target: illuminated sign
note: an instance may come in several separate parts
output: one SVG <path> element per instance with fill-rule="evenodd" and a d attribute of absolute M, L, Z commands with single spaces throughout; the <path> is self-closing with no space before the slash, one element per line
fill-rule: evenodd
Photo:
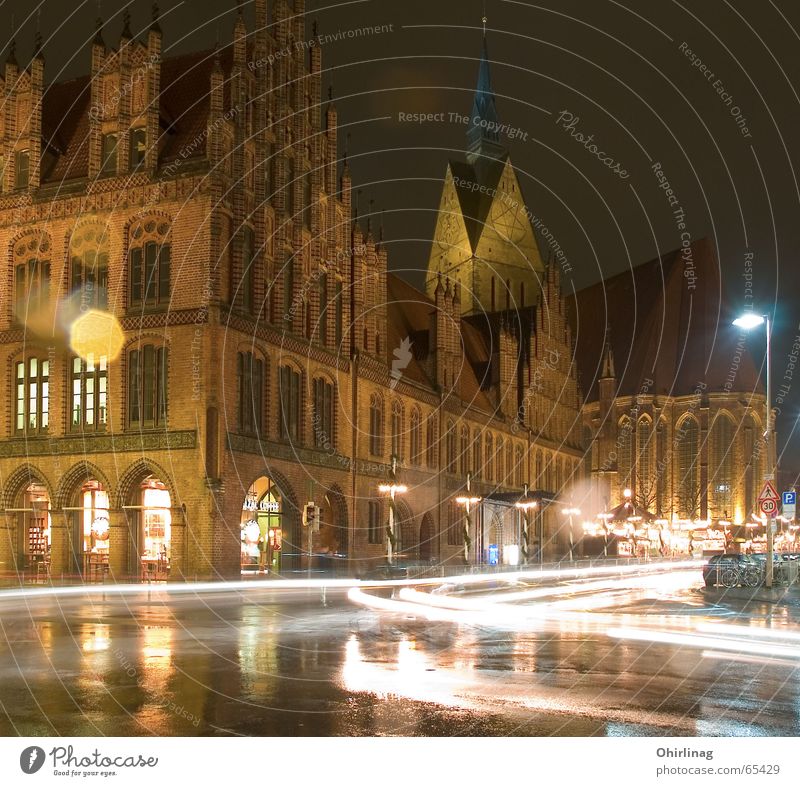
<path fill-rule="evenodd" d="M 262 500 L 259 502 L 249 498 L 244 501 L 243 510 L 250 511 L 254 511 L 274 513 L 279 513 L 279 502 L 272 500 Z"/>

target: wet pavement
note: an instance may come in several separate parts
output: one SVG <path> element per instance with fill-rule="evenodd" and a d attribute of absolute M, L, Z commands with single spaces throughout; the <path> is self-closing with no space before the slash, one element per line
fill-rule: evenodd
<path fill-rule="evenodd" d="M 131 596 L 52 597 L 0 602 L 0 735 L 595 735 L 797 735 L 800 731 L 800 689 L 793 660 L 720 653 L 699 647 L 609 635 L 609 627 L 636 624 L 645 628 L 679 630 L 704 623 L 736 623 L 757 632 L 800 633 L 800 609 L 793 605 L 749 604 L 741 600 L 714 603 L 703 594 L 698 571 L 684 571 L 669 581 L 581 593 L 579 584 L 567 583 L 555 602 L 575 616 L 519 623 L 429 621 L 422 612 L 372 610 L 352 603 L 343 590 L 262 590 L 207 592 L 195 597 L 143 591 Z"/>

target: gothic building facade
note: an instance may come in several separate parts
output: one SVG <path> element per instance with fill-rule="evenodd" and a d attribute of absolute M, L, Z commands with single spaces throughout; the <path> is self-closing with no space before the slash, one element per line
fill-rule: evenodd
<path fill-rule="evenodd" d="M 470 525 L 468 559 L 483 562 L 489 545 L 519 546 L 519 513 L 506 503 L 527 486 L 554 494 L 580 472 L 579 392 L 570 359 L 571 336 L 556 269 L 543 266 L 531 232 L 515 206 L 510 220 L 500 193 L 477 207 L 446 180 L 450 211 L 471 238 L 437 232 L 436 244 L 465 261 L 463 270 L 433 264 L 427 296 L 387 272 L 387 251 L 370 225 L 354 220 L 350 169 L 340 157 L 336 106 L 322 97 L 321 50 L 306 30 L 303 0 L 256 0 L 253 30 L 239 12 L 230 44 L 214 50 L 164 58 L 157 12 L 144 38 L 132 36 L 127 15 L 115 47 L 98 22 L 88 76 L 46 86 L 41 45 L 23 67 L 12 49 L 2 78 L 0 240 L 7 261 L 0 283 L 0 401 L 0 571 L 92 577 L 211 578 L 239 575 L 240 571 L 309 567 L 310 555 L 326 555 L 356 574 L 385 558 L 387 537 L 407 556 L 424 561 L 457 559 L 464 553 L 463 510 L 456 502 L 468 478 L 488 506 Z M 469 176 L 511 195 L 520 193 L 505 151 L 481 136 L 470 141 Z M 409 491 L 397 498 L 395 531 L 387 530 L 387 501 L 377 487 L 398 476 Z M 477 263 L 484 255 L 499 267 L 497 290 L 513 279 L 514 298 L 491 300 L 491 287 Z M 484 52 L 475 111 L 493 107 Z M 557 524 L 542 524 L 540 545 L 551 555 L 559 551 Z M 491 230 L 474 231 L 488 216 Z"/>

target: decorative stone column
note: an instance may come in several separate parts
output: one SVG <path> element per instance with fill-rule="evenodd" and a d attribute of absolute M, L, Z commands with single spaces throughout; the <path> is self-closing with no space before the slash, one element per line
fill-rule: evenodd
<path fill-rule="evenodd" d="M 187 513 L 185 505 L 182 509 L 173 508 L 171 516 L 170 566 L 169 581 L 185 581 L 187 566 L 186 558 L 187 540 Z"/>
<path fill-rule="evenodd" d="M 109 519 L 109 579 L 115 582 L 121 582 L 131 578 L 131 572 L 137 578 L 138 571 L 132 571 L 130 559 L 131 525 L 135 524 L 136 512 L 117 509 L 110 509 L 108 513 Z"/>
<path fill-rule="evenodd" d="M 3 513 L 0 517 L 0 575 L 16 575 L 18 556 L 18 514 L 14 513 Z"/>

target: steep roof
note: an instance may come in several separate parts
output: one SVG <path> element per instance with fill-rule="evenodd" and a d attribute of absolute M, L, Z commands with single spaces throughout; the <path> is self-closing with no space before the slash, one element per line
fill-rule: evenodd
<path fill-rule="evenodd" d="M 211 73 L 214 66 L 214 49 L 166 58 L 161 62 L 161 87 L 159 97 L 159 112 L 161 124 L 159 146 L 159 162 L 164 165 L 180 155 L 182 160 L 204 155 L 209 111 L 209 88 Z M 91 96 L 91 81 L 89 75 L 48 85 L 43 94 L 42 121 L 43 151 L 48 150 L 56 157 L 42 172 L 42 183 L 57 182 L 88 176 L 89 115 Z M 219 56 L 223 70 L 228 73 L 232 62 L 232 46 L 220 49 Z M 225 106 L 229 106 L 229 97 L 226 91 Z"/>
<path fill-rule="evenodd" d="M 411 339 L 412 360 L 402 371 L 403 377 L 431 388 L 435 387 L 426 363 L 431 349 L 431 339 L 430 335 L 431 317 L 436 308 L 434 302 L 425 294 L 394 274 L 387 273 L 389 349 L 400 347 L 404 339 Z M 458 377 L 460 399 L 488 412 L 492 412 L 495 408 L 484 388 L 488 380 L 484 379 L 490 351 L 481 332 L 462 318 L 461 323 L 462 341 L 465 354 L 465 362 Z"/>
<path fill-rule="evenodd" d="M 582 386 L 590 402 L 598 399 L 597 381 L 601 377 L 605 342 L 609 343 L 613 353 L 619 395 L 652 394 L 691 395 L 704 383 L 708 392 L 762 390 L 759 373 L 739 331 L 731 326 L 733 303 L 725 298 L 717 258 L 710 240 L 705 238 L 692 242 L 687 255 L 678 249 L 582 290 L 567 298 L 568 312 L 576 342 L 576 357 Z"/>

